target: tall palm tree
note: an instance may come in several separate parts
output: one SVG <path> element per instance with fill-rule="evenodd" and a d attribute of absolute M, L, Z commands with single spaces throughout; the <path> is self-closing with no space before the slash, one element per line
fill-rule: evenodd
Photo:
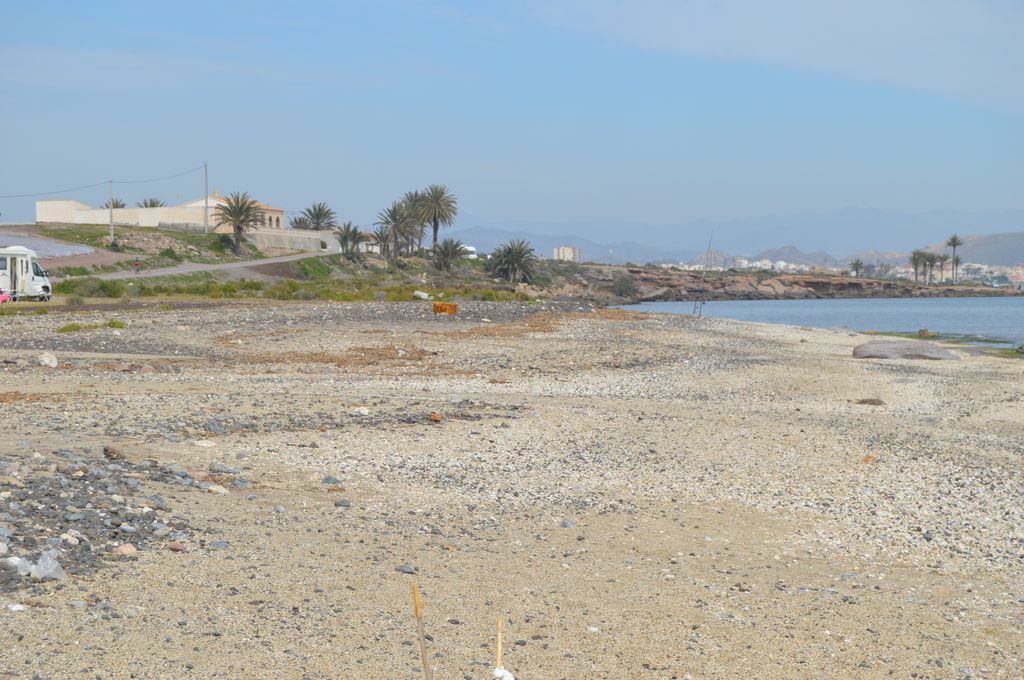
<path fill-rule="evenodd" d="M 937 261 L 940 269 L 939 280 L 942 281 L 944 280 L 944 269 L 947 262 L 951 259 L 950 255 L 944 253 L 937 256 Z"/>
<path fill-rule="evenodd" d="M 109 200 L 100 207 L 106 209 L 121 209 L 126 207 L 126 203 L 122 199 L 114 198 Z"/>
<path fill-rule="evenodd" d="M 958 275 L 959 270 L 961 263 L 961 256 L 956 255 L 952 257 L 952 268 L 954 275 L 954 283 L 956 282 Z"/>
<path fill-rule="evenodd" d="M 487 263 L 489 271 L 515 285 L 521 282 L 528 283 L 532 281 L 534 276 L 534 267 L 537 259 L 532 247 L 525 240 L 510 240 L 497 248 Z"/>
<path fill-rule="evenodd" d="M 938 254 L 930 252 L 925 252 L 924 260 L 927 272 L 926 281 L 926 285 L 933 282 L 934 269 L 938 261 Z"/>
<path fill-rule="evenodd" d="M 241 238 L 244 231 L 257 225 L 263 215 L 254 200 L 249 197 L 248 193 L 241 193 L 235 192 L 226 197 L 223 204 L 217 205 L 214 216 L 218 225 L 231 225 L 233 233 L 233 250 L 236 255 L 241 255 Z"/>
<path fill-rule="evenodd" d="M 345 222 L 335 234 L 343 254 L 350 259 L 358 255 L 358 246 L 369 238 L 362 232 L 351 222 Z"/>
<path fill-rule="evenodd" d="M 924 269 L 926 252 L 920 249 L 915 249 L 910 256 L 909 261 L 913 268 L 914 272 L 914 280 L 915 284 L 919 282 L 919 273 Z"/>
<path fill-rule="evenodd" d="M 864 268 L 864 263 L 859 259 L 854 259 L 850 264 L 850 269 L 852 270 L 855 277 L 859 277 Z"/>
<path fill-rule="evenodd" d="M 433 262 L 436 268 L 443 272 L 451 272 L 454 263 L 463 257 L 468 251 L 462 242 L 458 240 L 447 238 L 442 241 L 434 250 L 434 255 Z"/>
<path fill-rule="evenodd" d="M 138 208 L 151 208 L 164 207 L 166 204 L 161 200 L 154 197 L 144 199 L 136 204 Z"/>
<path fill-rule="evenodd" d="M 432 245 L 432 250 L 436 250 L 438 243 L 438 231 L 441 226 L 451 226 L 457 213 L 457 199 L 448 189 L 445 185 L 432 184 L 421 192 L 422 209 L 424 221 L 430 224 L 433 232 Z"/>
<path fill-rule="evenodd" d="M 309 208 L 306 208 L 300 215 L 305 218 L 311 230 L 328 230 L 337 228 L 336 212 L 323 202 L 313 203 Z"/>
<path fill-rule="evenodd" d="M 956 261 L 957 254 L 956 253 L 958 247 L 964 245 L 964 240 L 956 234 L 954 233 L 945 241 L 945 246 L 952 248 L 952 257 L 954 261 L 953 272 L 953 282 L 956 283 L 958 271 L 958 264 Z"/>
<path fill-rule="evenodd" d="M 310 229 L 309 222 L 302 214 L 296 215 L 290 218 L 289 223 L 290 229 L 302 230 L 306 230 Z"/>
<path fill-rule="evenodd" d="M 424 196 L 421 191 L 408 191 L 402 196 L 401 201 L 409 212 L 410 219 L 416 226 L 412 229 L 417 245 L 417 250 L 422 250 L 422 240 L 424 236 L 427 221 L 425 209 Z"/>

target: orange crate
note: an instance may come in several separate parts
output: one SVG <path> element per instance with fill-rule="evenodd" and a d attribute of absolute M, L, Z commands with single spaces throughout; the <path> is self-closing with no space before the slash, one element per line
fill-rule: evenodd
<path fill-rule="evenodd" d="M 437 302 L 433 302 L 432 308 L 434 314 L 444 314 L 453 315 L 457 314 L 457 304 L 453 303 Z"/>

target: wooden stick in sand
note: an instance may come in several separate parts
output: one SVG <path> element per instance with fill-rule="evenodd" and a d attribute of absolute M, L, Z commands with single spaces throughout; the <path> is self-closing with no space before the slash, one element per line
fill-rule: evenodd
<path fill-rule="evenodd" d="M 422 619 L 422 612 L 419 593 L 415 579 L 412 579 L 411 584 L 414 608 L 414 612 L 417 624 L 422 666 L 425 680 L 432 680 L 432 673 L 428 662 L 425 641 L 425 637 Z"/>
<path fill-rule="evenodd" d="M 503 617 L 499 615 L 497 618 L 497 637 L 496 658 L 495 669 L 502 669 L 503 667 L 502 659 L 503 653 Z"/>

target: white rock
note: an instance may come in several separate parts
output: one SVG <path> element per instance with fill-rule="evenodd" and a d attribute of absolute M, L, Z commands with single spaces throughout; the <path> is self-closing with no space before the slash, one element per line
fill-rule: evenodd
<path fill-rule="evenodd" d="M 39 356 L 37 360 L 38 365 L 52 368 L 56 368 L 58 365 L 58 361 L 56 357 L 52 354 L 47 352 Z"/>

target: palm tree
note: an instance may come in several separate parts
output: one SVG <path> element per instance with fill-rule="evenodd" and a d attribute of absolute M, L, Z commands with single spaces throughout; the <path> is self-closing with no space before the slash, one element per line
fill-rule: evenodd
<path fill-rule="evenodd" d="M 391 229 L 387 226 L 382 224 L 373 232 L 372 237 L 378 244 L 381 256 L 388 260 L 390 253 Z"/>
<path fill-rule="evenodd" d="M 410 245 L 415 239 L 419 223 L 415 211 L 415 206 L 405 201 L 394 201 L 391 206 L 379 213 L 376 224 L 380 227 L 385 227 L 391 242 L 389 250 L 392 259 L 397 260 L 404 248 L 408 250 Z"/>
<path fill-rule="evenodd" d="M 952 270 L 954 274 L 954 283 L 956 282 L 958 275 L 959 270 L 961 263 L 961 258 L 958 254 L 952 257 Z"/>
<path fill-rule="evenodd" d="M 306 230 L 310 229 L 309 222 L 302 214 L 291 217 L 289 221 L 289 225 L 291 229 L 302 230 Z"/>
<path fill-rule="evenodd" d="M 926 279 L 926 285 L 932 283 L 933 279 L 934 269 L 938 261 L 938 254 L 930 252 L 925 252 L 924 260 L 926 267 L 927 274 Z"/>
<path fill-rule="evenodd" d="M 944 281 L 944 269 L 947 262 L 951 259 L 950 255 L 942 253 L 944 254 L 938 254 L 937 259 L 940 271 L 939 281 Z"/>
<path fill-rule="evenodd" d="M 434 248 L 434 266 L 441 271 L 450 273 L 455 262 L 460 259 L 468 252 L 463 243 L 458 240 L 447 238 Z"/>
<path fill-rule="evenodd" d="M 910 256 L 909 261 L 913 268 L 914 272 L 914 280 L 915 284 L 919 282 L 919 272 L 923 271 L 925 264 L 925 260 L 926 252 L 920 249 L 915 249 Z"/>
<path fill-rule="evenodd" d="M 126 203 L 122 199 L 114 198 L 109 200 L 101 206 L 104 209 L 122 209 L 126 207 Z"/>
<path fill-rule="evenodd" d="M 335 234 L 344 255 L 352 259 L 359 255 L 358 246 L 369 238 L 362 232 L 351 222 L 345 222 Z"/>
<path fill-rule="evenodd" d="M 403 196 L 401 201 L 405 206 L 408 211 L 410 219 L 415 225 L 411 231 L 417 243 L 417 250 L 422 250 L 422 240 L 425 233 L 426 216 L 424 199 L 424 195 L 418 191 L 408 191 Z"/>
<path fill-rule="evenodd" d="M 326 203 L 321 202 L 313 204 L 308 208 L 303 211 L 299 214 L 306 219 L 310 230 L 323 230 L 336 229 L 338 226 L 336 220 L 336 213 Z"/>
<path fill-rule="evenodd" d="M 964 240 L 956 234 L 954 233 L 945 241 L 945 246 L 952 248 L 952 257 L 954 261 L 953 270 L 953 282 L 956 283 L 958 271 L 958 264 L 956 261 L 956 252 L 958 247 L 964 245 Z"/>
<path fill-rule="evenodd" d="M 232 227 L 234 239 L 233 248 L 235 255 L 241 255 L 241 238 L 244 230 L 257 225 L 263 215 L 254 200 L 250 198 L 248 194 L 235 192 L 226 197 L 223 204 L 217 205 L 214 215 L 218 225 L 228 225 Z"/>
<path fill-rule="evenodd" d="M 436 250 L 438 243 L 438 231 L 441 226 L 451 226 L 457 213 L 457 198 L 451 194 L 445 185 L 431 184 L 421 194 L 424 220 L 431 224 L 433 232 L 432 245 L 432 250 Z"/>
<path fill-rule="evenodd" d="M 489 271 L 515 285 L 521 282 L 527 283 L 531 282 L 534 276 L 534 267 L 537 258 L 532 247 L 525 240 L 510 240 L 496 249 L 487 263 Z"/>
<path fill-rule="evenodd" d="M 864 263 L 859 259 L 854 259 L 850 264 L 850 269 L 852 270 L 855 277 L 859 277 L 864 268 Z"/>
<path fill-rule="evenodd" d="M 147 198 L 137 203 L 137 207 L 142 208 L 151 208 L 164 207 L 166 204 L 161 200 L 152 196 L 151 198 Z"/>

